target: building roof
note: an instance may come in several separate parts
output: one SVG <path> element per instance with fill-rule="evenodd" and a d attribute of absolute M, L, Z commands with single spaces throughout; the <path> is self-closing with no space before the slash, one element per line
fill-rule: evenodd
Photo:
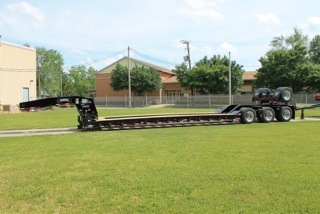
<path fill-rule="evenodd" d="M 34 48 L 29 47 L 16 44 L 10 43 L 11 42 L 0 41 L 0 47 L 2 43 L 3 44 L 14 47 L 28 50 L 35 51 L 37 50 Z"/>
<path fill-rule="evenodd" d="M 259 72 L 255 71 L 247 71 L 243 73 L 242 78 L 244 80 L 255 80 L 256 79 L 255 75 Z"/>
<path fill-rule="evenodd" d="M 163 81 L 163 83 L 178 83 L 177 76 L 172 76 L 168 78 Z"/>
<path fill-rule="evenodd" d="M 174 73 L 169 69 L 158 66 L 150 63 L 135 59 L 130 57 L 130 61 L 134 64 L 135 63 L 140 64 L 144 66 L 153 68 L 161 72 L 167 73 L 171 75 L 174 75 Z M 111 73 L 112 71 L 112 70 L 117 64 L 121 62 L 129 60 L 128 59 L 128 57 L 124 57 L 119 60 L 111 64 L 97 72 L 97 74 L 107 73 Z M 108 69 L 108 68 L 112 68 L 112 69 Z"/>

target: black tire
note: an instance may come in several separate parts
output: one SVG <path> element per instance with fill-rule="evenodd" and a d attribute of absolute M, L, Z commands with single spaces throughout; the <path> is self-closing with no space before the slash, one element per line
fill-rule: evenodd
<path fill-rule="evenodd" d="M 254 109 L 250 108 L 242 108 L 240 111 L 240 119 L 241 123 L 246 124 L 250 124 L 254 122 L 256 118 L 256 113 Z"/>
<path fill-rule="evenodd" d="M 279 111 L 277 111 L 276 115 L 276 119 L 281 122 L 287 122 L 291 120 L 293 113 L 291 108 L 287 106 L 283 106 L 285 107 L 281 107 Z"/>
<path fill-rule="evenodd" d="M 279 91 L 280 91 L 280 96 L 279 94 L 280 101 L 285 102 L 289 102 L 292 98 L 293 94 L 292 90 L 288 87 L 281 87 L 276 90 Z"/>
<path fill-rule="evenodd" d="M 264 107 L 260 110 L 259 115 L 259 117 L 258 118 L 260 122 L 268 123 L 273 121 L 275 117 L 275 113 L 273 109 L 269 107 Z"/>

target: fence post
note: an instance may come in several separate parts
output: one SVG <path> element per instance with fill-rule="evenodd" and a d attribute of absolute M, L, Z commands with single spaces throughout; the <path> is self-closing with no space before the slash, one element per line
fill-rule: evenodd
<path fill-rule="evenodd" d="M 189 108 L 189 96 L 187 96 L 187 108 Z"/>
<path fill-rule="evenodd" d="M 308 95 L 306 91 L 306 104 L 308 104 Z"/>

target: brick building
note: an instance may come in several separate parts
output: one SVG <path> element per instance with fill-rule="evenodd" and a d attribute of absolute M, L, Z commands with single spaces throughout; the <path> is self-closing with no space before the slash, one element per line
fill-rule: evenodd
<path fill-rule="evenodd" d="M 153 68 L 160 73 L 161 80 L 163 85 L 161 89 L 145 95 L 149 96 L 158 96 L 161 103 L 161 99 L 163 95 L 170 97 L 179 96 L 185 93 L 190 93 L 183 89 L 178 82 L 175 75 L 171 70 L 155 65 L 141 61 L 136 59 L 130 58 L 130 66 L 131 68 L 136 65 L 140 67 L 144 66 Z M 128 67 L 128 57 L 124 57 L 103 69 L 96 74 L 96 98 L 103 97 L 115 97 L 128 96 L 128 90 L 116 91 L 113 90 L 110 85 L 111 81 L 111 71 L 117 66 L 118 62 L 120 65 Z"/>
<path fill-rule="evenodd" d="M 146 94 L 148 96 L 158 96 L 160 103 L 163 96 L 168 100 L 174 100 L 178 97 L 182 96 L 186 96 L 190 94 L 190 90 L 187 90 L 182 87 L 178 81 L 176 76 L 171 70 L 155 65 L 132 58 L 130 58 L 130 66 L 131 68 L 136 65 L 140 67 L 142 66 L 154 68 L 156 71 L 160 72 L 162 83 L 162 89 Z M 96 97 L 104 99 L 106 97 L 120 97 L 129 96 L 128 91 L 129 90 L 115 91 L 110 87 L 111 80 L 111 74 L 112 70 L 116 67 L 118 63 L 123 66 L 128 66 L 128 57 L 123 57 L 123 58 L 106 67 L 100 71 L 96 73 Z M 244 83 L 241 87 L 241 94 L 247 94 L 254 92 L 253 81 L 255 78 L 256 71 L 252 72 L 245 72 L 243 75 L 243 79 Z"/>
<path fill-rule="evenodd" d="M 242 77 L 243 81 L 243 83 L 241 87 L 241 94 L 251 94 L 253 93 L 255 89 L 253 83 L 253 82 L 256 78 L 255 76 L 257 73 L 257 71 L 246 71 L 248 72 L 244 72 Z"/>

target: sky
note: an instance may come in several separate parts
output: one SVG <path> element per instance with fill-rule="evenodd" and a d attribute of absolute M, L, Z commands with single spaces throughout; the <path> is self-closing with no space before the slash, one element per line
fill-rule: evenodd
<path fill-rule="evenodd" d="M 186 44 L 180 41 L 189 41 L 191 65 L 206 56 L 210 58 L 214 55 L 227 56 L 240 65 L 247 71 L 254 71 L 260 67 L 259 58 L 264 56 L 270 48 L 270 43 L 273 38 L 281 35 L 288 36 L 294 32 L 294 28 L 298 28 L 311 40 L 315 35 L 320 34 L 320 0 L 314 0 L 174 0 L 46 0 L 0 0 L 0 29 L 1 41 L 21 45 L 27 44 L 34 48 L 41 47 L 58 51 L 64 59 L 64 66 L 66 70 L 79 65 L 93 66 L 96 70 L 100 70 L 125 56 L 129 56 L 133 58 L 171 69 L 176 65 L 183 63 L 183 57 L 187 55 Z"/>

